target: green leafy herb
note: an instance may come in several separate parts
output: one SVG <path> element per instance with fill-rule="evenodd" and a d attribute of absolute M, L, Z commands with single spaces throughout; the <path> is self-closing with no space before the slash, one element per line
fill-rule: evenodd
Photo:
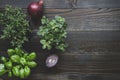
<path fill-rule="evenodd" d="M 37 33 L 41 38 L 40 43 L 42 44 L 42 48 L 44 49 L 48 49 L 49 50 L 53 48 L 54 46 L 57 50 L 58 49 L 62 51 L 65 51 L 65 49 L 67 46 L 65 42 L 65 38 L 67 37 L 67 33 L 66 28 L 67 28 L 67 24 L 65 20 L 65 19 L 60 16 L 55 16 L 55 19 L 51 20 L 49 20 L 44 16 L 41 21 L 42 23 L 42 24 L 39 29 Z"/>
<path fill-rule="evenodd" d="M 37 63 L 34 61 L 36 57 L 36 54 L 37 53 L 33 52 L 29 54 L 28 53 L 24 51 L 19 48 L 14 48 L 16 49 L 8 49 L 7 54 L 9 55 L 8 58 L 7 58 L 3 56 L 1 58 L 1 62 L 2 60 L 3 64 L 0 64 L 0 76 L 5 75 L 3 74 L 8 73 L 9 78 L 10 77 L 15 76 L 23 79 L 24 78 L 28 77 L 29 76 L 31 72 L 31 68 L 33 68 L 37 66 Z"/>
<path fill-rule="evenodd" d="M 5 74 L 6 72 L 4 64 L 0 64 L 0 76 Z"/>
<path fill-rule="evenodd" d="M 2 25 L 4 27 L 2 31 L 4 33 L 1 35 L 1 39 L 4 39 L 9 40 L 12 47 L 17 47 L 21 48 L 24 42 L 27 41 L 28 41 L 28 40 L 27 36 L 30 31 L 31 33 L 30 27 L 29 29 L 29 24 L 26 18 L 26 14 L 24 14 L 20 8 L 15 8 L 9 5 L 8 5 L 4 8 L 6 9 L 2 12 L 0 12 L 0 25 Z"/>

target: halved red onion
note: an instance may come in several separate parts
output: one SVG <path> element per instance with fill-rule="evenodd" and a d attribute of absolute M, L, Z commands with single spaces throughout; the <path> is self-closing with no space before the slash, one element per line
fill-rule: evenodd
<path fill-rule="evenodd" d="M 53 54 L 51 55 L 49 55 L 46 60 L 46 66 L 50 68 L 56 66 L 56 65 L 58 62 L 59 57 L 57 55 Z"/>

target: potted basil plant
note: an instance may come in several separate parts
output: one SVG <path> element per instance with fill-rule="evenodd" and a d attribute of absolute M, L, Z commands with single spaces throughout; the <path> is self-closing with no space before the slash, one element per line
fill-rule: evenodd
<path fill-rule="evenodd" d="M 46 64 L 46 66 L 50 67 L 55 66 L 55 65 L 57 62 L 59 57 L 56 55 L 55 54 L 53 56 L 53 52 L 54 54 L 57 49 L 58 50 L 64 52 L 67 46 L 67 44 L 65 42 L 66 36 L 67 38 L 67 34 L 66 27 L 67 29 L 67 24 L 64 18 L 60 16 L 55 16 L 55 18 L 51 20 L 50 20 L 44 16 L 43 17 L 41 20 L 41 26 L 40 26 L 38 31 L 37 34 L 40 38 L 40 42 L 42 45 L 42 49 L 45 49 L 49 51 L 52 51 L 52 55 L 47 58 L 46 61 L 47 59 Z"/>

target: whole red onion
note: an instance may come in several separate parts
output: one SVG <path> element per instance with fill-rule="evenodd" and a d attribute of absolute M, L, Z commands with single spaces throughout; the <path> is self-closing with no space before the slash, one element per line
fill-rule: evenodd
<path fill-rule="evenodd" d="M 43 9 L 43 0 L 41 0 L 37 2 L 31 2 L 28 6 L 28 12 L 31 17 L 36 18 L 41 18 L 42 17 Z"/>

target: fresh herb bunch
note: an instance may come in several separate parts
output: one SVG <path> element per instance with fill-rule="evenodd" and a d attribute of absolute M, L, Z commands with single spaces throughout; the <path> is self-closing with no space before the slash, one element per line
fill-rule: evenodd
<path fill-rule="evenodd" d="M 3 34 L 1 35 L 1 39 L 11 40 L 10 41 L 10 43 L 12 47 L 17 47 L 21 48 L 24 42 L 27 41 L 28 41 L 28 40 L 27 36 L 30 31 L 31 33 L 30 27 L 29 29 L 29 24 L 26 18 L 26 14 L 22 12 L 21 8 L 13 8 L 12 6 L 8 5 L 6 5 L 5 10 L 2 11 L 4 12 L 0 12 L 0 25 L 3 26 L 3 31 L 2 29 Z"/>
<path fill-rule="evenodd" d="M 67 37 L 67 33 L 66 28 L 67 28 L 67 24 L 65 20 L 65 19 L 60 16 L 55 16 L 55 19 L 52 20 L 48 20 L 44 15 L 43 18 L 41 20 L 42 24 L 39 28 L 38 32 L 36 33 L 41 37 L 40 40 L 41 38 L 40 43 L 42 44 L 42 48 L 44 49 L 48 49 L 49 50 L 53 48 L 58 49 L 62 51 L 65 51 L 65 49 L 67 46 L 65 42 L 65 38 Z"/>
<path fill-rule="evenodd" d="M 8 58 L 7 58 L 3 56 L 1 57 L 1 61 L 4 62 L 0 64 L 0 76 L 5 75 L 3 74 L 8 73 L 9 78 L 10 77 L 14 76 L 24 79 L 22 78 L 26 78 L 30 75 L 31 71 L 31 68 L 33 68 L 37 66 L 37 63 L 34 61 L 36 57 L 36 53 L 34 52 L 33 52 L 29 54 L 26 52 L 18 48 L 14 48 L 16 49 L 8 49 L 7 54 L 8 54 Z"/>

